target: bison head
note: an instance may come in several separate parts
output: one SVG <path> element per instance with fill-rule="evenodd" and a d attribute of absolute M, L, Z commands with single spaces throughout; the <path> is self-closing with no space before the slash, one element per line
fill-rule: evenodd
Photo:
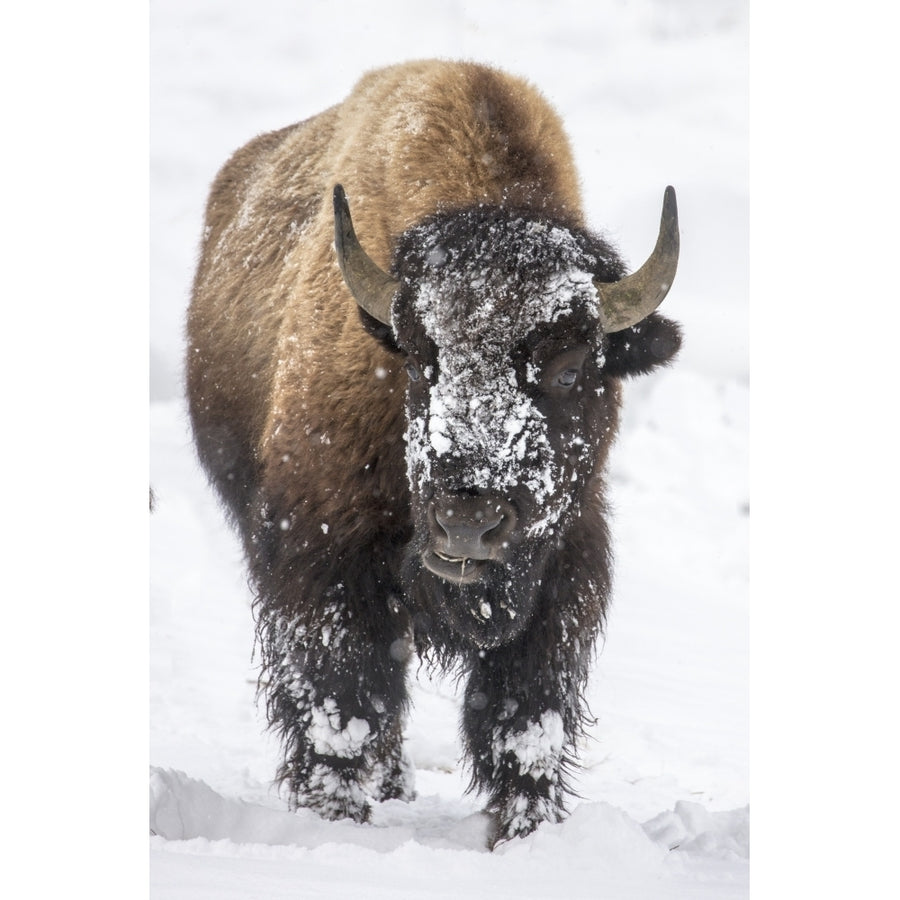
<path fill-rule="evenodd" d="M 670 286 L 677 262 L 678 236 L 674 192 L 667 188 L 659 240 L 652 256 L 636 274 L 627 277 L 615 251 L 601 239 L 581 229 L 507 208 L 484 206 L 437 214 L 407 231 L 397 242 L 392 276 L 375 265 L 356 240 L 343 190 L 335 189 L 336 245 L 341 269 L 371 331 L 404 357 L 409 379 L 407 394 L 407 462 L 414 531 L 404 571 L 407 586 L 448 629 L 479 647 L 497 646 L 514 638 L 531 619 L 542 584 L 552 577 L 553 555 L 561 549 L 587 504 L 596 503 L 598 469 L 616 431 L 619 375 L 647 369 L 674 356 L 679 344 L 677 327 L 653 313 Z"/>

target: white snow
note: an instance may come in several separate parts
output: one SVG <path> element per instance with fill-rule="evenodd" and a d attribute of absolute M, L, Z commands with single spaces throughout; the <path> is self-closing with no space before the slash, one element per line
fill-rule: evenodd
<path fill-rule="evenodd" d="M 153 900 L 342 896 L 481 898 L 745 898 L 748 894 L 748 480 L 746 4 L 738 0 L 600 2 L 382 2 L 318 3 L 156 0 L 152 5 L 151 254 L 151 480 L 157 503 L 150 520 L 150 872 Z M 342 99 L 364 68 L 430 55 L 481 59 L 529 77 L 558 108 L 574 144 L 590 226 L 609 232 L 632 265 L 641 263 L 655 238 L 662 188 L 676 185 L 682 224 L 682 252 L 677 279 L 661 310 L 684 324 L 687 343 L 674 368 L 628 385 L 622 433 L 610 464 L 616 565 L 615 603 L 587 693 L 596 723 L 581 747 L 571 816 L 487 854 L 478 798 L 465 795 L 457 735 L 460 696 L 451 682 L 419 676 L 406 738 L 419 796 L 411 803 L 376 803 L 371 825 L 324 821 L 304 810 L 291 814 L 269 785 L 278 762 L 277 741 L 263 732 L 263 712 L 257 706 L 249 592 L 238 546 L 193 458 L 180 391 L 183 322 L 208 185 L 225 157 L 254 134 L 299 120 Z M 550 717 L 517 748 L 523 765 L 536 766 L 557 748 L 558 734 Z M 352 753 L 366 741 L 361 727 L 333 728 L 326 700 L 318 700 L 320 737 Z M 512 454 L 528 416 L 503 421 Z M 421 425 L 418 441 L 450 439 L 449 429 Z"/>
<path fill-rule="evenodd" d="M 369 737 L 370 727 L 367 720 L 351 717 L 344 728 L 340 728 L 341 714 L 334 698 L 326 698 L 321 706 L 312 706 L 310 710 L 311 718 L 309 729 L 309 735 L 314 744 L 315 751 L 320 754 L 349 758 L 360 755 Z"/>
<path fill-rule="evenodd" d="M 535 781 L 544 776 L 555 780 L 558 762 L 564 743 L 564 726 L 562 718 L 558 712 L 548 709 L 540 716 L 540 721 L 530 723 L 524 732 L 502 735 L 498 727 L 492 746 L 495 763 L 506 753 L 513 752 L 519 763 L 519 775 L 529 774 Z"/>

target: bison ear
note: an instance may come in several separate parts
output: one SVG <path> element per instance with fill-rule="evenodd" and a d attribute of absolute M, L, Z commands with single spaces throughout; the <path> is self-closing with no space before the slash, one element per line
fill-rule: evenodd
<path fill-rule="evenodd" d="M 374 338 L 387 350 L 392 353 L 401 354 L 402 352 L 395 341 L 392 327 L 383 323 L 367 312 L 362 307 L 358 307 L 359 318 L 362 325 L 366 332 Z"/>
<path fill-rule="evenodd" d="M 645 374 L 660 366 L 671 362 L 681 347 L 681 330 L 679 325 L 657 313 L 653 313 L 633 326 L 607 335 L 608 342 L 605 352 L 604 373 L 619 377 L 634 376 Z"/>

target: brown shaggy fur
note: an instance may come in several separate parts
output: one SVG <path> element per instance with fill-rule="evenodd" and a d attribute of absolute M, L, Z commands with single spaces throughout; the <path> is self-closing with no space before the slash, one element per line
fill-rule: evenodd
<path fill-rule="evenodd" d="M 340 181 L 353 201 L 354 224 L 373 260 L 388 270 L 397 237 L 430 213 L 484 203 L 533 207 L 578 225 L 583 224 L 577 176 L 561 121 L 536 90 L 521 80 L 481 66 L 446 62 L 415 62 L 367 74 L 343 103 L 297 125 L 258 137 L 235 154 L 215 179 L 208 202 L 205 232 L 188 322 L 188 390 L 197 439 L 227 444 L 219 455 L 250 454 L 269 477 L 284 469 L 284 457 L 308 453 L 315 461 L 317 475 L 304 477 L 304 488 L 317 491 L 309 500 L 334 528 L 355 530 L 361 523 L 347 498 L 356 492 L 357 474 L 393 441 L 395 464 L 383 487 L 389 495 L 402 468 L 402 365 L 359 328 L 359 313 L 334 261 L 332 187 Z M 321 441 L 329 440 L 333 453 L 317 454 Z M 381 390 L 367 389 L 383 370 Z"/>

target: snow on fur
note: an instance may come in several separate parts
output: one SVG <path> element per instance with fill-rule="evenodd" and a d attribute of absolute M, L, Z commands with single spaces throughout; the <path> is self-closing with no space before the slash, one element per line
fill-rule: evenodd
<path fill-rule="evenodd" d="M 526 529 L 529 537 L 547 533 L 565 511 L 565 493 L 552 500 L 562 474 L 553 457 L 544 416 L 520 387 L 508 353 L 530 333 L 574 313 L 577 308 L 596 321 L 600 316 L 599 298 L 590 273 L 597 260 L 582 250 L 570 231 L 522 218 L 493 225 L 487 241 L 510 250 L 508 261 L 517 260 L 515 268 L 508 272 L 489 266 L 477 254 L 450 267 L 439 230 L 427 225 L 415 230 L 430 265 L 417 287 L 415 306 L 426 332 L 438 348 L 437 377 L 430 371 L 422 374 L 430 383 L 428 414 L 409 423 L 407 454 L 411 488 L 420 491 L 431 481 L 431 458 L 447 455 L 466 459 L 468 487 L 501 491 L 525 484 L 545 514 Z M 554 260 L 558 269 L 547 277 L 528 277 L 537 258 Z M 454 297 L 478 297 L 478 304 L 461 317 L 455 309 Z M 514 316 L 505 310 L 510 295 L 518 297 Z"/>

